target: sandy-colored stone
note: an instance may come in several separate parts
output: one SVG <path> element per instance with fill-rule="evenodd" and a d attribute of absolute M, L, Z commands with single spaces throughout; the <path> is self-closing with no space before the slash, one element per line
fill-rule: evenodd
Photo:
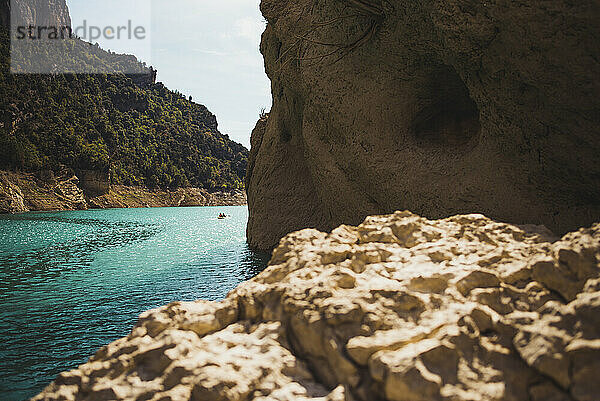
<path fill-rule="evenodd" d="M 100 349 L 89 362 L 61 375 L 33 400 L 331 400 L 392 400 L 396 401 L 465 400 L 597 401 L 600 385 L 597 379 L 600 357 L 600 224 L 565 235 L 558 241 L 543 227 L 520 227 L 492 221 L 481 215 L 467 215 L 432 221 L 407 212 L 397 212 L 393 215 L 368 217 L 359 227 L 342 226 L 329 235 L 309 228 L 284 237 L 273 254 L 269 267 L 255 278 L 242 284 L 220 302 L 175 303 L 144 313 L 130 335 Z M 542 260 L 544 273 L 536 272 Z"/>

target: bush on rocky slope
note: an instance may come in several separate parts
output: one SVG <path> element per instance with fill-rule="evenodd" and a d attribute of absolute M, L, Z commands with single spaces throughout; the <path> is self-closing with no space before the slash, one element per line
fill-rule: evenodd
<path fill-rule="evenodd" d="M 138 76 L 95 74 L 17 75 L 9 73 L 9 37 L 5 28 L 0 26 L 0 97 L 4 104 L 0 111 L 0 168 L 34 172 L 42 170 L 59 170 L 63 164 L 75 170 L 95 170 L 110 176 L 112 184 L 135 185 L 165 188 L 175 188 L 189 186 L 209 189 L 241 189 L 246 171 L 248 150 L 218 131 L 216 118 L 206 107 L 186 99 L 182 94 Z M 115 55 L 76 39 L 64 41 L 64 47 L 76 46 L 81 48 L 72 64 L 76 67 L 78 63 L 95 63 L 105 68 L 107 63 L 116 71 L 132 71 L 131 63 L 139 66 L 140 71 L 150 72 L 132 56 Z"/>

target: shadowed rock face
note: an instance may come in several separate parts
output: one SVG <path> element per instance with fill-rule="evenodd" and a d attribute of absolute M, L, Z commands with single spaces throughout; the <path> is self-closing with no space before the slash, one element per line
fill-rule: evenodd
<path fill-rule="evenodd" d="M 275 250 L 269 267 L 255 278 L 239 286 L 222 302 L 175 303 L 143 314 L 130 335 L 100 349 L 88 363 L 61 375 L 34 400 L 191 400 L 203 401 L 284 400 L 347 401 L 515 400 L 597 400 L 600 384 L 597 379 L 600 357 L 600 225 L 570 233 L 557 241 L 544 227 L 519 227 L 495 222 L 480 215 L 462 215 L 434 222 L 403 211 L 393 215 L 368 217 L 359 227 L 341 226 L 329 235 L 309 228 L 286 236 Z"/>
<path fill-rule="evenodd" d="M 254 158 L 247 190 L 250 202 L 249 243 L 256 248 L 271 248 L 286 232 L 307 227 L 330 229 L 342 223 L 358 224 L 366 215 L 408 209 L 434 219 L 462 212 L 482 212 L 494 218 L 517 223 L 536 222 L 562 234 L 600 218 L 600 80 L 600 3 L 593 0 L 578 1 L 554 0 L 531 4 L 492 0 L 484 2 L 465 0 L 435 1 L 324 0 L 262 0 L 261 9 L 268 22 L 261 48 L 272 85 L 273 105 L 268 122 L 254 132 L 252 152 Z"/>

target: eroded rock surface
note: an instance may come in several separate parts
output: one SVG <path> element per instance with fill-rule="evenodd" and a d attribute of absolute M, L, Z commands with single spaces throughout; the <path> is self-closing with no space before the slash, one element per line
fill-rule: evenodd
<path fill-rule="evenodd" d="M 83 191 L 79 186 L 79 178 L 66 170 L 56 178 L 53 174 L 39 178 L 43 174 L 23 173 L 18 173 L 6 171 L 0 171 L 0 213 L 18 213 L 30 211 L 73 210 L 88 209 L 88 204 Z"/>
<path fill-rule="evenodd" d="M 359 224 L 366 216 L 408 209 L 432 219 L 476 211 L 506 222 L 543 224 L 560 234 L 600 221 L 600 79 L 600 3 L 596 0 L 535 2 L 450 0 L 321 0 L 262 0 L 261 9 L 268 22 L 260 47 L 272 85 L 273 105 L 267 124 L 253 133 L 261 139 L 252 141 L 251 157 L 256 161 L 250 168 L 248 240 L 253 247 L 272 249 L 283 235 L 302 228 L 329 230 L 341 224 Z"/>
<path fill-rule="evenodd" d="M 6 173 L 0 171 L 0 212 L 13 213 L 18 213 L 28 211 L 28 210 L 24 203 L 24 197 L 20 188 L 12 182 Z"/>
<path fill-rule="evenodd" d="M 439 400 L 597 400 L 600 389 L 597 373 L 600 369 L 600 224 L 568 234 L 559 240 L 541 226 L 516 226 L 495 222 L 480 215 L 463 215 L 433 222 L 405 211 L 393 215 L 369 217 L 359 227 L 341 226 L 329 234 L 310 229 L 288 234 L 274 251 L 269 267 L 255 278 L 239 286 L 222 302 L 175 303 L 144 313 L 130 335 L 100 349 L 89 362 L 72 371 L 63 373 L 35 400 L 307 400 L 392 400 L 396 401 Z"/>

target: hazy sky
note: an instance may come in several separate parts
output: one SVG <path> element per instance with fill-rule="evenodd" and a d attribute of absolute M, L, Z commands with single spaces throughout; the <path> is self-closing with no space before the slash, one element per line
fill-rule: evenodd
<path fill-rule="evenodd" d="M 178 90 L 187 96 L 193 96 L 194 101 L 206 105 L 217 117 L 220 131 L 230 135 L 232 139 L 249 147 L 249 136 L 262 108 L 271 109 L 270 83 L 264 72 L 263 60 L 259 52 L 260 37 L 266 25 L 258 7 L 259 0 L 67 0 L 73 19 L 73 27 L 80 26 L 85 18 L 89 25 L 116 26 L 132 20 L 133 24 L 151 28 L 146 41 L 108 40 L 96 39 L 103 48 L 119 52 L 132 53 L 158 70 L 158 80 L 173 90 Z"/>

